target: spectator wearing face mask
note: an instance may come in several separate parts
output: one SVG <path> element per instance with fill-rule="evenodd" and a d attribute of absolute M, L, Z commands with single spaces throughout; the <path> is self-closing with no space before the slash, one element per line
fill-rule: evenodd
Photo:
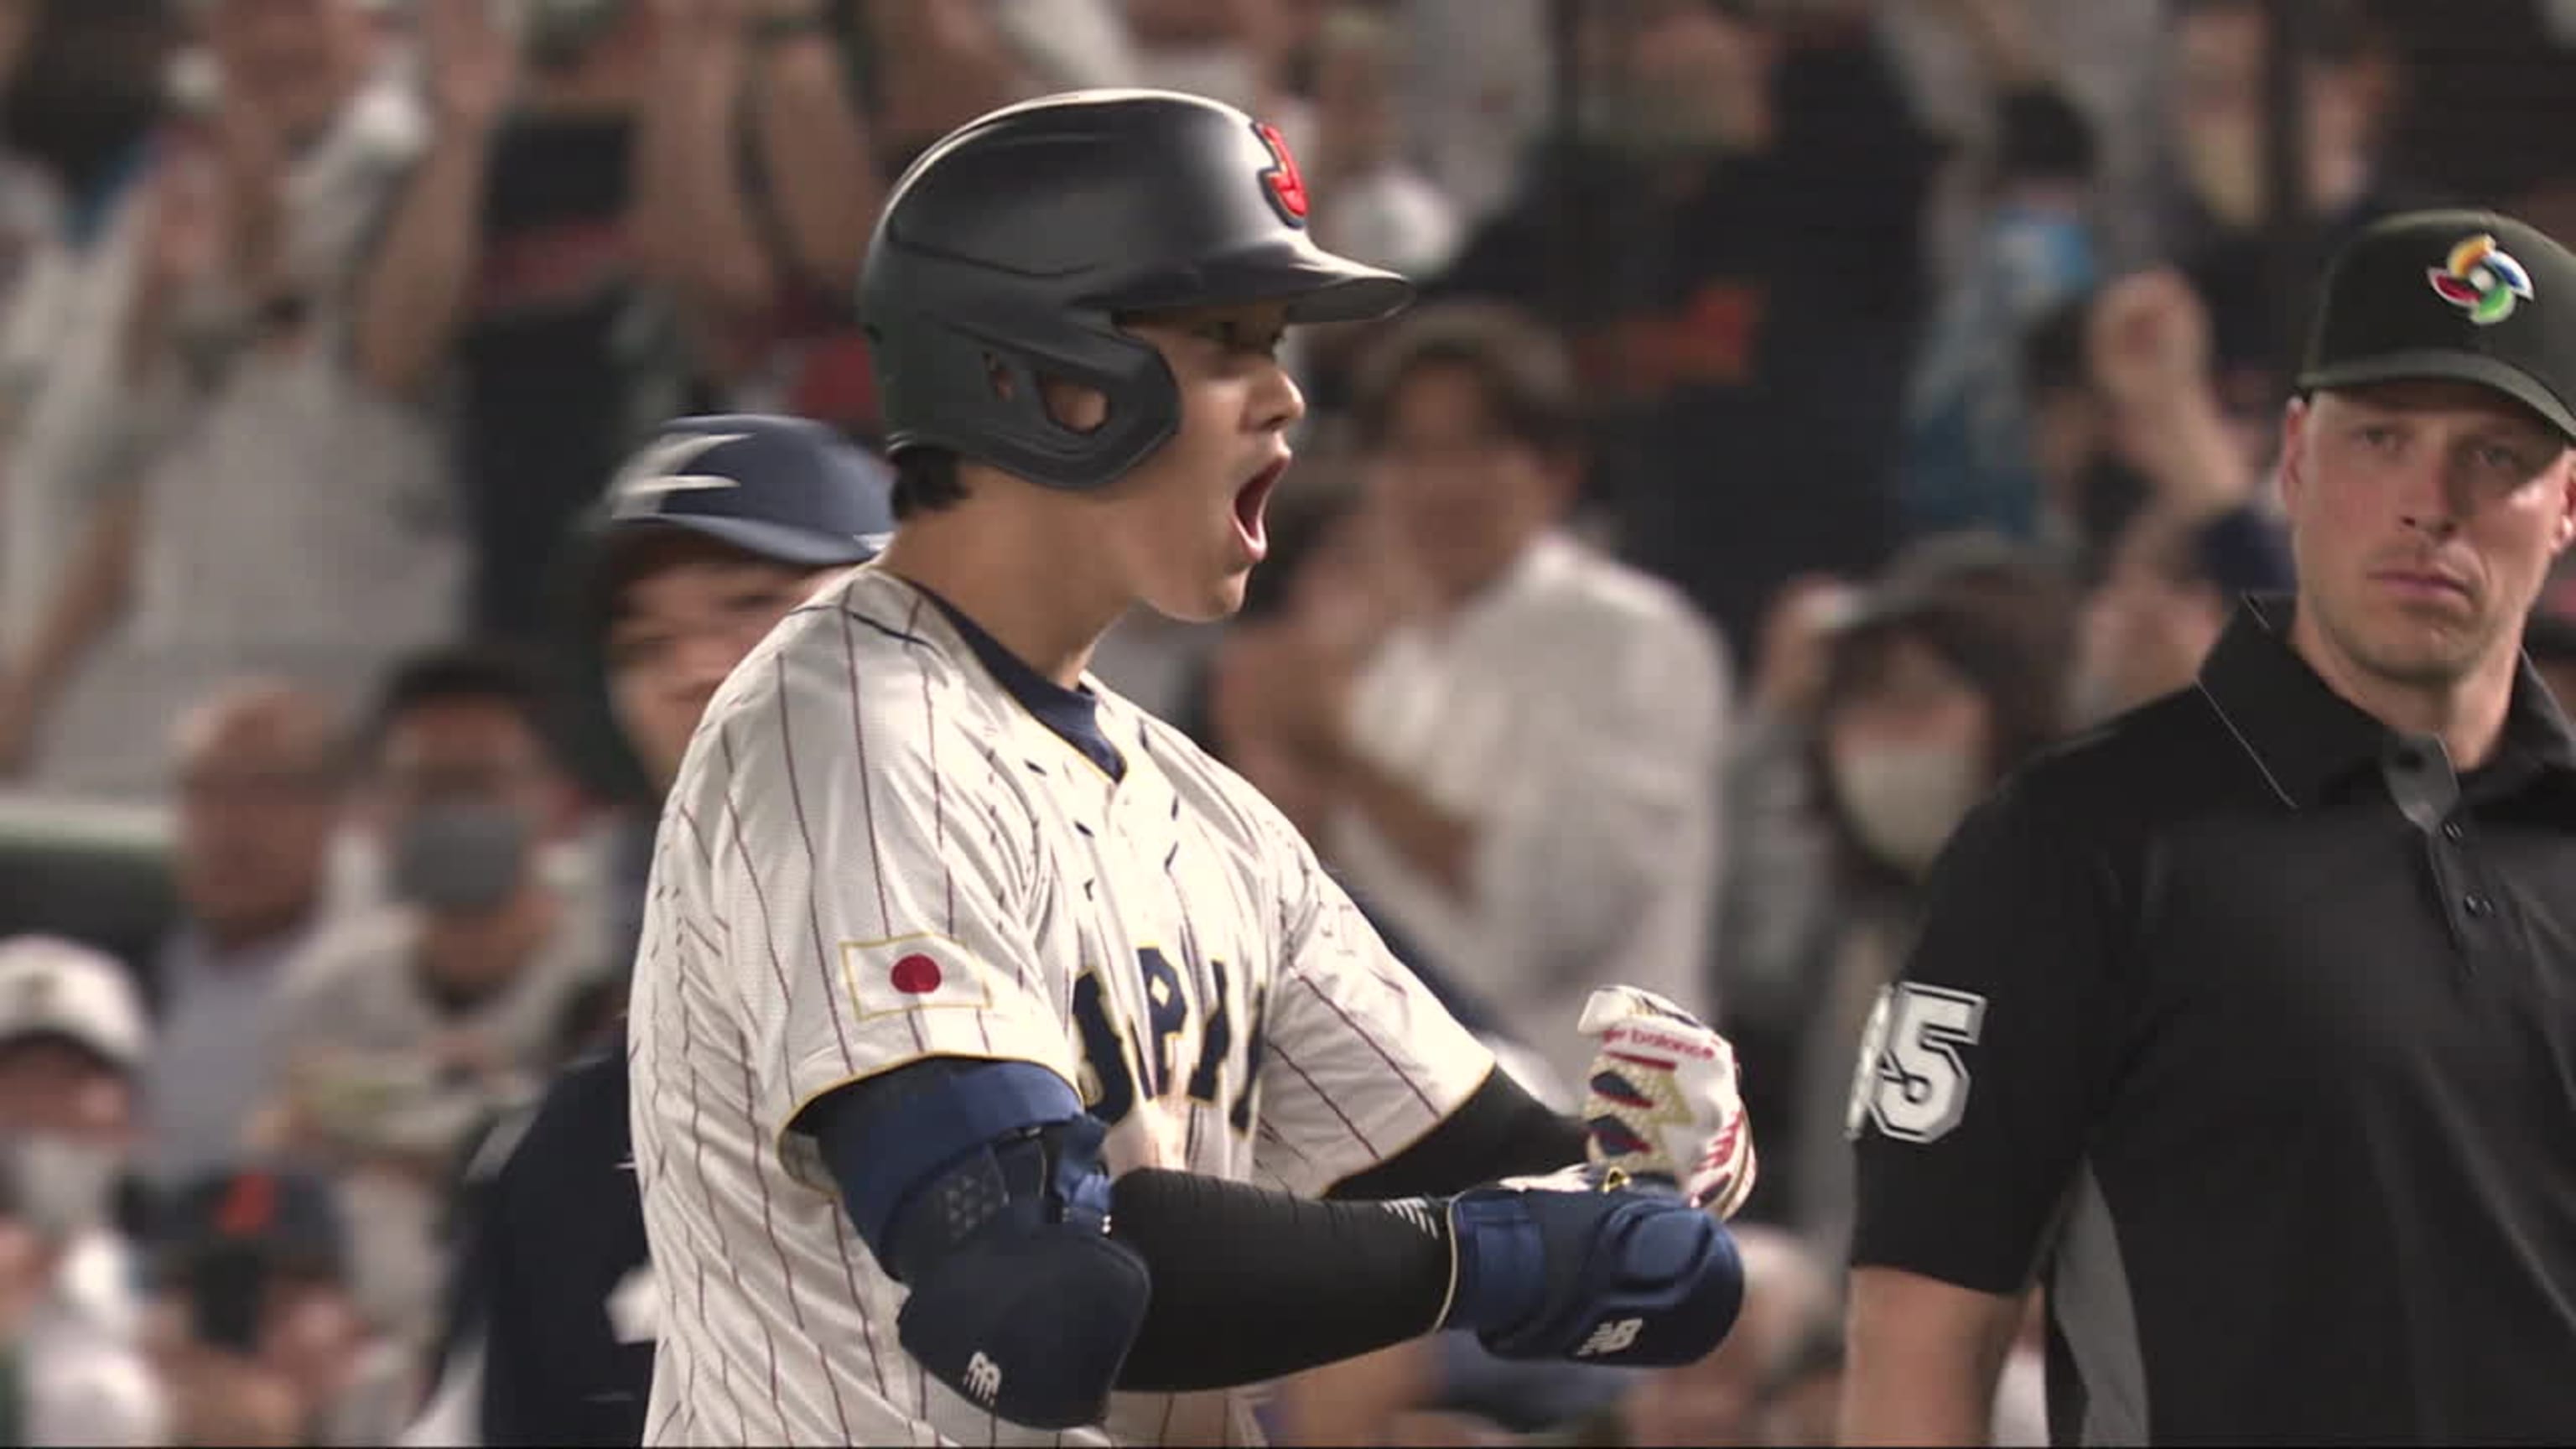
<path fill-rule="evenodd" d="M 164 1393 L 141 1351 L 142 1316 L 131 1244 L 116 1223 L 118 1195 L 138 1133 L 135 1071 L 150 1053 L 149 1029 L 139 997 L 118 961 L 65 939 L 22 935 L 0 943 L 0 1443 L 149 1445 L 168 1442 Z"/>
<path fill-rule="evenodd" d="M 554 1064 L 567 1005 L 603 973 L 600 918 L 567 898 L 544 866 L 545 847 L 565 839 L 572 825 L 572 793 L 549 748 L 541 687 L 508 656 L 458 652 L 421 657 L 394 672 L 373 718 L 367 804 L 380 835 L 391 900 L 325 935 L 299 964 L 284 1009 L 288 1053 L 269 1123 L 277 1143 L 346 1173 L 358 1298 L 382 1326 L 426 1337 L 437 1288 L 435 1213 L 466 1137 L 483 1122 L 527 1098 Z"/>
<path fill-rule="evenodd" d="M 1853 1054 L 1870 1001 L 1900 961 L 1912 931 L 1923 875 L 1955 825 L 2004 773 L 2059 733 L 2073 646 L 2072 601 L 2062 577 L 2037 555 L 1988 534 L 1940 535 L 1913 545 L 1875 586 L 1843 599 L 1820 626 L 1811 702 L 1787 730 L 1783 762 L 1802 769 L 1822 847 L 1810 872 L 1769 881 L 1776 927 L 1747 940 L 1786 959 L 1730 963 L 1728 970 L 1783 985 L 1763 1003 L 1763 1020 L 1738 1026 L 1739 1039 L 1768 1043 L 1771 1116 L 1762 1209 L 1811 1233 L 1826 1251 L 1837 1253 L 1850 1210 L 1849 1166 L 1840 1128 Z"/>

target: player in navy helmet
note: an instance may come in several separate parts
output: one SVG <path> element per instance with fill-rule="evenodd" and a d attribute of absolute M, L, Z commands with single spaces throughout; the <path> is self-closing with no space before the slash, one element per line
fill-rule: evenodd
<path fill-rule="evenodd" d="M 608 780 L 641 800 L 657 801 L 679 765 L 706 702 L 735 666 L 824 580 L 876 555 L 892 528 L 887 465 L 817 422 L 783 417 L 729 414 L 671 421 L 617 473 L 586 526 L 582 571 L 572 590 L 571 629 L 594 670 L 583 697 Z M 450 1312 L 445 1382 L 416 1439 L 495 1444 L 639 1444 L 652 1363 L 656 1305 L 629 1143 L 626 1055 L 620 1030 L 566 1071 L 531 1115 L 497 1125 L 469 1168 L 467 1223 Z"/>

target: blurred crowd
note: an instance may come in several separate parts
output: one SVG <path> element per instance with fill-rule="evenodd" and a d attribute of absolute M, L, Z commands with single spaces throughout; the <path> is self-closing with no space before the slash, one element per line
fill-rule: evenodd
<path fill-rule="evenodd" d="M 682 413 L 791 412 L 873 441 L 873 386 L 854 288 L 880 203 L 906 161 L 953 126 L 1015 98 L 1092 85 L 1153 84 L 1220 97 L 1277 122 L 1300 163 L 1322 241 L 1424 283 L 1413 314 L 1294 341 L 1310 411 L 1244 615 L 1220 627 L 1128 620 L 1095 661 L 1100 679 L 1185 727 L 1288 811 L 1411 965 L 1543 1095 L 1580 1094 L 1579 1006 L 1596 983 L 1635 982 L 1713 1016 L 1740 1049 L 1764 1170 L 1744 1235 L 1753 1302 L 1726 1348 L 1688 1371 L 1511 1373 L 1435 1339 L 1282 1387 L 1277 1427 L 1296 1442 L 1830 1443 L 1849 1186 L 1843 1122 L 1863 1013 L 1908 947 L 1922 872 L 1968 806 L 2034 750 L 2190 679 L 2237 596 L 2288 584 L 2269 476 L 2307 300 L 2327 249 L 2378 214 L 2429 201 L 2494 206 L 2576 236 L 2576 4 L 2536 0 L 0 0 L 0 1443 L 386 1444 L 414 1423 L 437 1380 L 453 1204 L 494 1132 L 619 1010 L 655 803 L 601 737 L 604 641 L 567 626 L 584 525 L 629 453 Z M 2037 1443 L 2035 1330 L 2006 1375 L 2004 1440 Z M 2535 658 L 2576 683 L 2576 593 L 2531 636 Z"/>

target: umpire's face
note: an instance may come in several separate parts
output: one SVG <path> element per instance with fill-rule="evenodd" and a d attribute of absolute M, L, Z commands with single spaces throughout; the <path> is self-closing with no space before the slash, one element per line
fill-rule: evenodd
<path fill-rule="evenodd" d="M 2281 485 L 2293 532 L 2304 634 L 2328 655 L 2321 668 L 2358 672 L 2381 684 L 2412 690 L 2443 690 L 2510 659 L 2519 646 L 2519 630 L 2555 557 L 2576 534 L 2576 487 L 2567 440 L 2539 417 L 2499 394 L 2467 384 L 2425 381 L 2324 392 L 2289 411 Z"/>

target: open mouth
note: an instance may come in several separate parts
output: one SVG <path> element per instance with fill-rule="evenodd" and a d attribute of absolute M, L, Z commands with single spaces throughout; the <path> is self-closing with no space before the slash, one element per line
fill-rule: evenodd
<path fill-rule="evenodd" d="M 1265 514 L 1267 500 L 1287 469 L 1289 460 L 1282 458 L 1263 469 L 1237 491 L 1234 500 L 1234 517 L 1239 532 L 1248 550 L 1256 560 L 1265 555 L 1267 548 Z"/>

